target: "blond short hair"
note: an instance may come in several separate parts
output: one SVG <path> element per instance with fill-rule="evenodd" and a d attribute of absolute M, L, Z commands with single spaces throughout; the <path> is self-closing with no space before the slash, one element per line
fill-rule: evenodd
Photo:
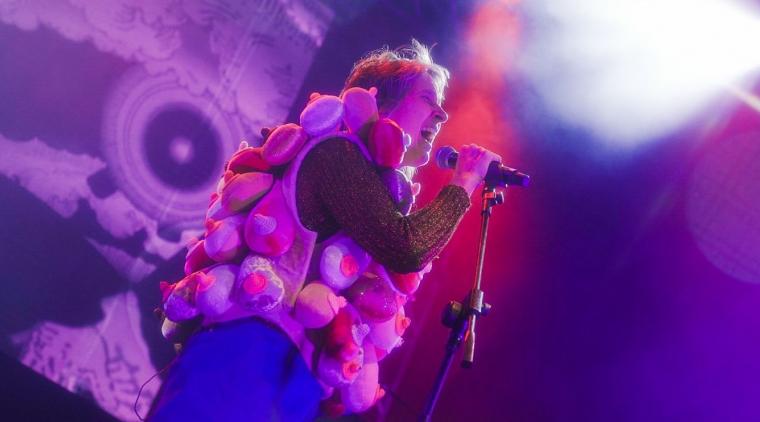
<path fill-rule="evenodd" d="M 379 90 L 376 97 L 379 110 L 386 111 L 393 108 L 407 93 L 417 77 L 424 73 L 430 75 L 440 101 L 444 99 L 444 91 L 448 84 L 450 73 L 446 68 L 436 63 L 432 60 L 429 48 L 412 38 L 412 43 L 390 50 L 387 46 L 370 53 L 355 63 L 344 85 L 344 90 L 353 87 L 361 87 L 367 89 L 374 86 Z"/>

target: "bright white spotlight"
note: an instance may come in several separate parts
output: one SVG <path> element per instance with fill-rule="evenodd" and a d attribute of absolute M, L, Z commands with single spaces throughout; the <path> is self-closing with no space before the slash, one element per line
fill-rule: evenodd
<path fill-rule="evenodd" d="M 523 10 L 529 29 L 520 62 L 520 69 L 537 88 L 548 105 L 564 120 L 590 128 L 601 139 L 620 144 L 631 145 L 666 134 L 702 108 L 726 87 L 738 82 L 760 66 L 760 19 L 758 12 L 749 5 L 732 0 L 588 0 L 581 2 L 570 0 L 524 1 Z"/>

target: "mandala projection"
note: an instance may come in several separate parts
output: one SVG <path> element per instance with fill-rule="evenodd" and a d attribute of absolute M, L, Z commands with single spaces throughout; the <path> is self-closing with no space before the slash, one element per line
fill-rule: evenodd
<path fill-rule="evenodd" d="M 208 197 L 217 182 L 224 161 L 244 139 L 253 144 L 260 142 L 259 128 L 283 122 L 287 116 L 308 69 L 332 21 L 334 13 L 317 1 L 140 1 L 130 0 L 102 3 L 73 0 L 57 2 L 11 0 L 0 5 L 0 47 L 5 53 L 0 70 L 11 77 L 0 81 L 0 92 L 9 100 L 0 112 L 0 197 L 12 205 L 2 230 L 18 238 L 30 239 L 27 250 L 18 250 L 18 256 L 4 254 L 2 264 L 18 275 L 9 281 L 17 289 L 3 304 L 19 308 L 0 317 L 0 346 L 30 367 L 73 392 L 93 398 L 101 407 L 123 420 L 137 419 L 132 409 L 137 390 L 156 370 L 156 349 L 163 347 L 142 327 L 158 327 L 150 312 L 157 278 L 174 270 L 172 258 L 184 254 L 187 241 L 200 231 Z M 155 381 L 146 386 L 137 409 L 144 415 L 160 384 Z M 60 255 L 60 265 L 36 269 L 35 264 Z M 61 243 L 45 240 L 59 235 Z M 46 51 L 32 56 L 28 51 Z"/>
<path fill-rule="evenodd" d="M 215 187 L 224 158 L 232 154 L 236 147 L 233 140 L 245 139 L 242 126 L 236 116 L 224 113 L 211 99 L 193 95 L 177 84 L 171 73 L 153 77 L 138 69 L 126 73 L 112 93 L 106 108 L 103 125 L 102 150 L 119 187 L 138 208 L 157 221 L 176 226 L 178 230 L 197 228 L 203 221 L 203 207 L 207 205 L 209 193 Z"/>

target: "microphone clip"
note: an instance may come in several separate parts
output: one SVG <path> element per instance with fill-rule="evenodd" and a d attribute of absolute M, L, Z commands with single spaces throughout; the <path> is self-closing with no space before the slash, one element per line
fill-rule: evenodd
<path fill-rule="evenodd" d="M 496 187 L 500 185 L 492 186 L 488 185 L 488 181 L 486 179 L 486 185 L 484 188 L 482 195 L 483 201 L 483 207 L 480 213 L 490 215 L 492 207 L 503 204 L 504 202 L 504 191 L 497 191 Z"/>

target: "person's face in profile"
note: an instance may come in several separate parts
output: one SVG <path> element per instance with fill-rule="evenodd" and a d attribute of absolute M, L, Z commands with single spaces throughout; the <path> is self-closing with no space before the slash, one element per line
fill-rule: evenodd
<path fill-rule="evenodd" d="M 426 73 L 416 78 L 406 95 L 401 99 L 397 105 L 385 115 L 396 122 L 405 132 L 411 136 L 412 141 L 406 152 L 402 164 L 404 166 L 419 167 L 427 164 L 430 159 L 434 141 L 443 123 L 449 118 L 441 105 L 441 99 L 437 93 L 431 77 Z"/>

